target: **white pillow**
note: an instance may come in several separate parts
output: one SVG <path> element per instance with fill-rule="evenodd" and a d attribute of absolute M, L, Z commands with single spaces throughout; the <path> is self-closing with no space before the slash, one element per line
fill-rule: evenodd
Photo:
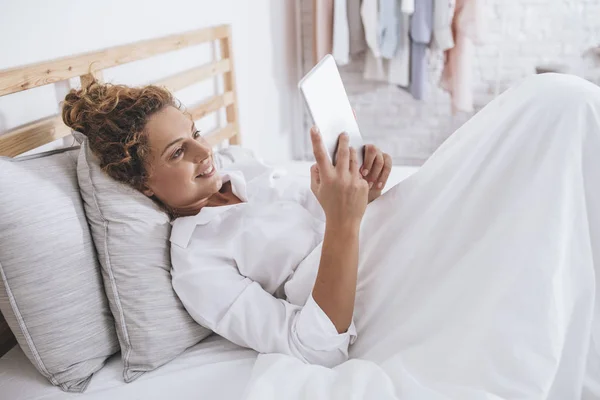
<path fill-rule="evenodd" d="M 65 391 L 80 392 L 84 391 L 95 372 L 102 368 L 108 357 L 119 350 L 114 324 L 105 295 L 99 267 L 80 196 L 76 175 L 77 148 L 50 152 L 14 159 L 0 157 L 0 279 L 0 308 L 24 353 L 42 375 Z"/>
<path fill-rule="evenodd" d="M 111 178 L 101 170 L 96 156 L 91 153 L 86 138 L 82 143 L 77 165 L 77 174 L 88 220 L 102 269 L 105 288 L 112 313 L 115 319 L 124 366 L 123 376 L 126 382 L 131 382 L 145 372 L 153 370 L 176 357 L 186 349 L 208 336 L 211 332 L 197 324 L 186 311 L 172 288 L 169 239 L 171 230 L 170 218 L 151 200 L 136 190 Z"/>
<path fill-rule="evenodd" d="M 176 295 L 171 285 L 170 238 L 171 226 L 169 218 L 152 200 L 136 190 L 111 178 L 101 170 L 97 158 L 90 150 L 86 138 L 79 133 L 73 133 L 82 144 L 76 169 L 87 216 L 102 268 L 107 297 L 115 319 L 124 365 L 124 380 L 129 382 L 175 358 L 187 348 L 199 342 L 212 332 L 202 327 L 191 318 Z M 254 160 L 252 153 L 239 147 L 223 150 L 214 156 L 218 168 L 237 162 Z"/>

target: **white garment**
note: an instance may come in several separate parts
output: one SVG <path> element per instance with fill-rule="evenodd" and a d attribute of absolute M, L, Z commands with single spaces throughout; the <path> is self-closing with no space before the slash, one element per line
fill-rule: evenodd
<path fill-rule="evenodd" d="M 361 11 L 366 39 L 369 49 L 366 53 L 363 77 L 367 80 L 381 81 L 406 87 L 410 84 L 410 17 L 414 11 L 414 0 L 402 0 L 399 8 L 398 25 L 398 46 L 394 58 L 390 60 L 386 60 L 382 59 L 378 41 L 378 33 L 379 27 L 378 17 L 379 13 L 378 0 L 363 0 Z"/>
<path fill-rule="evenodd" d="M 304 361 L 332 367 L 347 359 L 349 345 L 356 336 L 353 323 L 346 333 L 338 334 L 337 329 L 311 296 L 312 283 L 302 288 L 306 304 L 293 304 L 284 300 L 284 286 L 302 260 L 323 241 L 324 229 L 324 212 L 308 187 L 292 177 L 257 163 L 253 169 L 244 168 L 244 174 L 239 171 L 227 171 L 222 174 L 224 182 L 230 180 L 234 194 L 244 202 L 235 205 L 203 208 L 198 215 L 175 219 L 171 236 L 172 276 L 173 286 L 186 309 L 197 322 L 239 345 L 252 348 L 263 353 L 280 353 L 292 355 Z"/>
<path fill-rule="evenodd" d="M 401 2 L 401 9 L 403 13 L 410 15 L 414 13 L 415 9 L 415 0 L 400 0 Z"/>
<path fill-rule="evenodd" d="M 410 23 L 411 15 L 404 12 L 401 12 L 399 17 L 400 19 L 398 26 L 399 32 L 399 45 L 394 58 L 388 61 L 387 81 L 391 84 L 398 85 L 404 87 L 408 87 L 410 83 L 410 39 L 409 35 L 410 31 Z"/>
<path fill-rule="evenodd" d="M 455 4 L 455 0 L 434 0 L 433 22 L 434 20 L 432 43 L 434 49 L 441 51 L 445 51 L 454 47 L 454 39 L 452 29 L 452 22 L 454 14 Z"/>
<path fill-rule="evenodd" d="M 350 36 L 348 20 L 347 0 L 334 0 L 334 10 L 333 33 L 333 45 L 332 54 L 337 64 L 341 66 L 349 63 L 350 59 Z"/>
<path fill-rule="evenodd" d="M 364 72 L 364 79 L 381 80 L 385 75 L 379 44 L 379 24 L 378 26 L 379 11 L 378 0 L 363 0 L 361 7 L 361 14 L 368 50 L 366 54 Z"/>
<path fill-rule="evenodd" d="M 417 172 L 388 191 L 368 207 L 361 228 L 358 279 L 354 317 L 359 337 L 350 349 L 350 360 L 331 370 L 307 365 L 282 355 L 259 355 L 246 391 L 248 399 L 280 398 L 322 400 L 326 399 L 479 400 L 520 399 L 563 400 L 600 398 L 600 156 L 600 88 L 577 77 L 552 74 L 535 75 L 499 96 L 445 141 Z M 308 258 L 319 258 L 315 251 Z"/>

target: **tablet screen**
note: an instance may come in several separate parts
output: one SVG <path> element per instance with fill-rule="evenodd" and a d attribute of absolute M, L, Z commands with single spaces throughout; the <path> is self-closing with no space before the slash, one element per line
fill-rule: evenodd
<path fill-rule="evenodd" d="M 356 119 L 349 101 L 340 75 L 334 59 L 331 55 L 327 55 L 300 81 L 299 86 L 304 98 L 314 123 L 319 129 L 331 160 L 335 161 L 335 152 L 339 135 L 343 132 L 347 132 L 350 139 L 350 145 L 357 150 L 359 166 L 363 164 L 363 142 Z"/>

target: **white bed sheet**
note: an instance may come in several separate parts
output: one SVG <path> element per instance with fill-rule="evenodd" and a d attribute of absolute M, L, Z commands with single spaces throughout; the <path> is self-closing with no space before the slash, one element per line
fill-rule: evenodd
<path fill-rule="evenodd" d="M 95 374 L 84 394 L 76 394 L 66 393 L 53 386 L 41 375 L 35 369 L 18 346 L 12 349 L 0 359 L 0 399 L 21 400 L 53 400 L 75 398 L 86 400 L 129 400 L 176 399 L 181 400 L 202 398 L 225 400 L 242 398 L 246 385 L 249 380 L 257 355 L 255 351 L 242 348 L 220 337 L 214 335 L 189 349 L 174 360 L 158 369 L 145 374 L 134 382 L 127 384 L 123 382 L 120 354 L 113 356 L 101 370 Z M 296 161 L 277 165 L 290 173 L 306 178 L 309 183 L 311 162 L 300 162 Z M 387 189 L 414 173 L 419 168 L 395 166 L 388 181 Z"/>
<path fill-rule="evenodd" d="M 120 354 L 111 357 L 105 366 L 92 379 L 85 393 L 81 394 L 66 393 L 53 386 L 42 376 L 35 369 L 18 346 L 12 349 L 0 359 L 0 398 L 8 400 L 53 400 L 74 398 L 88 400 L 179 399 L 217 399 L 230 400 L 242 398 L 245 386 L 248 381 L 257 355 L 255 351 L 237 346 L 222 338 L 214 335 L 189 349 L 174 360 L 154 371 L 145 374 L 134 382 L 127 384 L 123 382 Z"/>

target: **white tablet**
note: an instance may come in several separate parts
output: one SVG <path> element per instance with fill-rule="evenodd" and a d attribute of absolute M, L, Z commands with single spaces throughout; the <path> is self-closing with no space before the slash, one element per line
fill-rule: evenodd
<path fill-rule="evenodd" d="M 364 145 L 354 113 L 348 98 L 338 69 L 333 56 L 328 54 L 302 78 L 298 86 L 304 98 L 315 126 L 319 128 L 330 159 L 335 163 L 335 156 L 339 135 L 343 132 L 348 133 L 351 146 L 357 150 L 359 167 L 363 165 Z"/>

